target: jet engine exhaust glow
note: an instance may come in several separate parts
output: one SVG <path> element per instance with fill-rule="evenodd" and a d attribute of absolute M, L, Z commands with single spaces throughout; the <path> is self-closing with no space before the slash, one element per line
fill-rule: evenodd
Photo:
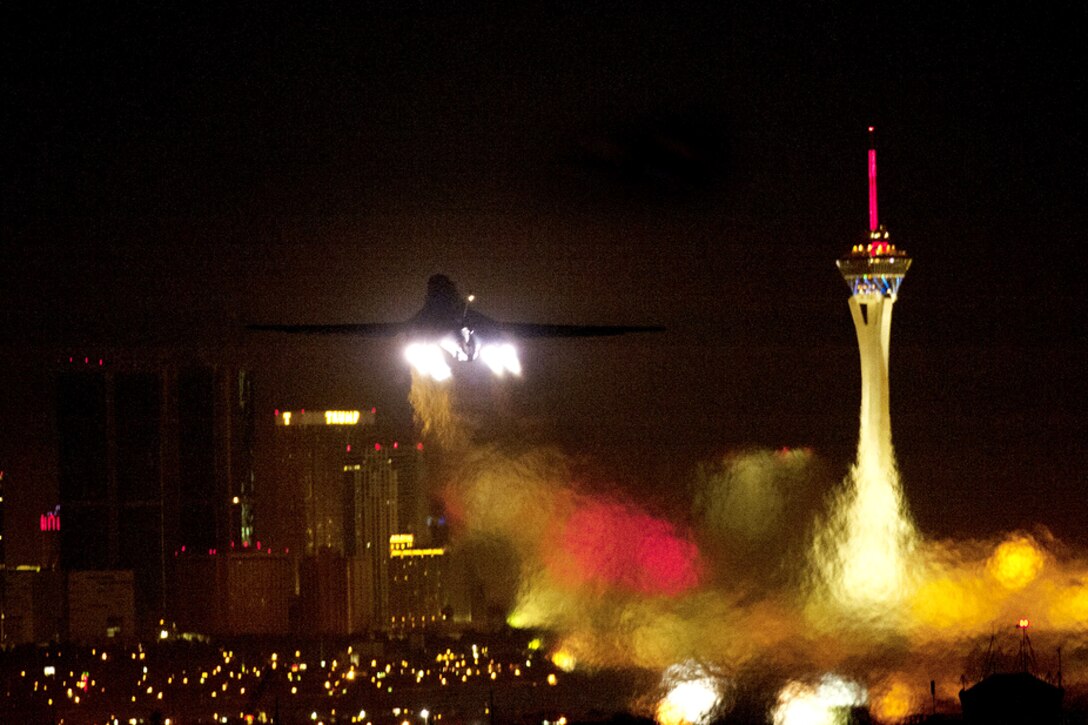
<path fill-rule="evenodd" d="M 508 374 L 520 377 L 522 369 L 516 348 L 510 343 L 481 343 L 474 337 L 469 337 L 469 342 L 462 344 L 452 337 L 446 337 L 437 343 L 427 342 L 412 342 L 405 347 L 405 357 L 415 371 L 424 377 L 440 382 L 450 379 L 454 373 L 446 357 L 455 362 L 472 362 L 478 358 L 488 367 L 495 376 L 502 377 Z"/>
<path fill-rule="evenodd" d="M 405 349 L 405 357 L 415 371 L 424 377 L 440 382 L 449 379 L 452 375 L 452 371 L 445 359 L 441 345 L 430 343 L 410 343 Z"/>
<path fill-rule="evenodd" d="M 512 344 L 508 343 L 495 344 L 491 343 L 484 343 L 480 351 L 480 358 L 496 376 L 501 377 L 507 373 L 520 377 L 522 370 L 516 349 Z"/>

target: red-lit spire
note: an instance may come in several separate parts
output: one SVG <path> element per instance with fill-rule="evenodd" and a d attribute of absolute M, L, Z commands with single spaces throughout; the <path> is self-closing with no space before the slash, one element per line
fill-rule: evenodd
<path fill-rule="evenodd" d="M 868 127 L 870 141 L 868 153 L 868 173 L 869 195 L 869 216 L 870 232 L 876 232 L 879 226 L 878 217 L 877 194 L 877 168 L 875 142 L 875 129 L 872 125 Z"/>

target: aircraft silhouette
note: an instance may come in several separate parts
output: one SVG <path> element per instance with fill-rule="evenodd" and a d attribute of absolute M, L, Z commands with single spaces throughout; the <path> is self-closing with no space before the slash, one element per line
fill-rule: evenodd
<path fill-rule="evenodd" d="M 660 332 L 665 328 L 658 326 L 565 325 L 498 321 L 470 307 L 475 296 L 463 296 L 449 277 L 437 273 L 428 280 L 426 297 L 422 308 L 407 321 L 339 324 L 250 324 L 248 330 L 297 334 L 350 335 L 376 338 L 406 336 L 411 342 L 406 351 L 407 358 L 417 369 L 438 379 L 449 377 L 449 369 L 443 358 L 442 351 L 455 361 L 468 362 L 481 359 L 497 374 L 508 372 L 520 374 L 520 365 L 511 342 L 516 339 L 551 337 L 601 337 L 643 332 Z"/>

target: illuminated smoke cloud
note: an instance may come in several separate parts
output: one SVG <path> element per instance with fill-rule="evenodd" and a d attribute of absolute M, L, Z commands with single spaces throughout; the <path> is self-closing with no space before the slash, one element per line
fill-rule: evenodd
<path fill-rule="evenodd" d="M 814 626 L 823 626 L 831 615 L 843 614 L 852 626 L 876 630 L 894 627 L 902 612 L 901 604 L 915 586 L 913 558 L 918 542 L 918 536 L 906 506 L 891 446 L 889 430 L 867 427 L 863 416 L 856 462 L 833 499 L 827 517 L 819 526 L 811 552 L 811 584 L 815 600 L 811 613 Z"/>
<path fill-rule="evenodd" d="M 453 409 L 449 385 L 412 369 L 409 401 L 413 409 L 414 416 L 421 429 L 423 436 L 432 438 L 447 449 L 461 449 L 467 444 L 467 433 L 465 423 L 457 417 Z"/>
<path fill-rule="evenodd" d="M 454 549 L 485 553 L 479 565 L 492 601 L 505 608 L 510 626 L 550 630 L 552 660 L 563 669 L 621 666 L 661 673 L 662 686 L 651 699 L 632 704 L 663 723 L 699 722 L 744 712 L 784 723 L 834 722 L 852 707 L 867 705 L 877 722 L 896 723 L 931 706 L 928 682 L 934 680 L 938 710 L 955 711 L 959 687 L 982 676 L 991 637 L 1000 662 L 1010 662 L 1020 642 L 1016 621 L 1027 618 L 1041 673 L 1056 672 L 1055 647 L 1062 645 L 1067 685 L 1088 676 L 1088 562 L 1083 552 L 1069 550 L 1042 529 L 1014 532 L 991 541 L 934 541 L 917 534 L 909 515 L 888 440 L 861 437 L 856 465 L 838 487 L 818 457 L 807 451 L 747 451 L 699 466 L 689 481 L 667 481 L 669 490 L 691 491 L 691 527 L 661 517 L 635 502 L 580 485 L 572 462 L 560 449 L 501 439 L 476 443 L 446 385 L 413 378 L 411 401 L 426 434 L 440 443 L 442 493 L 452 524 Z M 715 683 L 716 701 L 698 677 L 677 674 L 698 661 Z"/>
<path fill-rule="evenodd" d="M 549 556 L 549 571 L 558 578 L 578 586 L 589 584 L 618 587 L 627 591 L 672 596 L 694 587 L 699 581 L 698 551 L 694 543 L 679 536 L 672 524 L 649 515 L 631 506 L 613 502 L 587 499 L 580 501 L 559 532 L 558 546 Z"/>

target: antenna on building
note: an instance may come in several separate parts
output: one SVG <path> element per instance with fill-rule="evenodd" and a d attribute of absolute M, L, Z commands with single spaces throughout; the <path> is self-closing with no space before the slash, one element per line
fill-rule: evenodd
<path fill-rule="evenodd" d="M 875 126 L 868 126 L 869 137 L 868 166 L 869 212 L 869 225 L 871 234 L 875 233 L 879 227 L 877 193 L 877 166 L 875 140 Z"/>

